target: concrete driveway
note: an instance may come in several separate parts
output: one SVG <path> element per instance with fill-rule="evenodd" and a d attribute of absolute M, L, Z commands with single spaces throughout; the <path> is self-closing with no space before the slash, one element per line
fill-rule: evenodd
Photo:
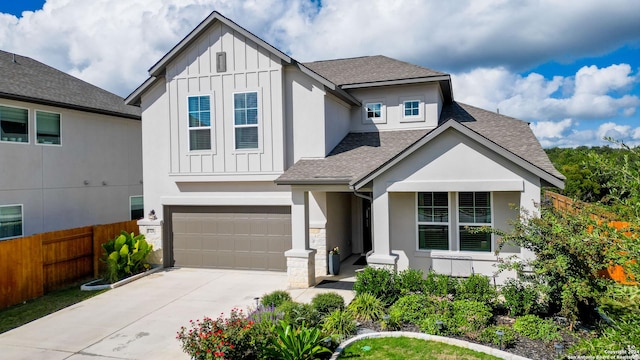
<path fill-rule="evenodd" d="M 175 338 L 177 330 L 191 320 L 200 319 L 204 316 L 215 317 L 235 307 L 244 310 L 255 305 L 254 297 L 276 290 L 286 290 L 287 278 L 285 273 L 176 268 L 161 271 L 105 293 L 0 335 L 0 357 L 4 359 L 69 359 L 73 360 L 128 359 L 188 359 L 187 355 L 181 351 L 179 343 Z M 308 289 L 289 291 L 296 301 L 307 301 L 318 292 L 335 291 L 330 289 Z M 353 296 L 351 291 L 339 290 L 348 304 Z"/>

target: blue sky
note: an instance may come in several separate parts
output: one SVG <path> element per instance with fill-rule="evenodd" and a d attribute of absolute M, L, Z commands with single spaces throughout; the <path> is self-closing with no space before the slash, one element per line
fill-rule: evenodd
<path fill-rule="evenodd" d="M 215 0 L 55 0 L 39 1 L 0 1 L 0 49 L 31 57 L 125 97 L 147 77 L 146 70 L 212 11 L 216 10 L 273 45 L 301 61 L 381 54 L 452 74 L 455 100 L 528 121 L 544 147 L 606 144 L 601 137 L 610 136 L 633 145 L 640 144 L 640 0 L 611 0 L 606 2 L 591 0 L 526 0 L 515 2 L 496 0 L 460 0 L 453 2 L 430 0 L 322 0 L 251 0 L 237 1 Z"/>

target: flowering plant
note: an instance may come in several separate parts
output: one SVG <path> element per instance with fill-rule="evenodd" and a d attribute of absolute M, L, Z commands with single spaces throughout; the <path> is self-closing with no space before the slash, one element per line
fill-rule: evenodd
<path fill-rule="evenodd" d="M 190 328 L 182 326 L 176 337 L 181 343 L 182 348 L 184 352 L 191 356 L 191 359 L 202 360 L 242 359 L 254 352 L 251 332 L 254 322 L 246 317 L 243 311 L 233 308 L 228 319 L 224 317 L 222 313 L 216 320 L 205 316 L 202 320 L 190 321 Z"/>
<path fill-rule="evenodd" d="M 337 247 L 335 247 L 331 250 L 329 252 L 330 255 L 334 255 L 335 253 L 335 255 L 339 254 L 339 247 L 335 246 Z"/>

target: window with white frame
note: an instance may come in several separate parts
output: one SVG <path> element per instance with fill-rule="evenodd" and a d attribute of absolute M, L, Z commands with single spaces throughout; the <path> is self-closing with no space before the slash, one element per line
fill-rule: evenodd
<path fill-rule="evenodd" d="M 0 240 L 12 238 L 19 237 L 23 236 L 23 220 L 22 205 L 5 205 L 0 207 Z"/>
<path fill-rule="evenodd" d="M 254 149 L 259 149 L 259 136 L 258 101 L 258 92 L 234 93 L 234 119 L 235 147 L 236 150 Z"/>
<path fill-rule="evenodd" d="M 211 112 L 210 95 L 204 95 L 202 96 L 189 96 L 188 99 L 189 136 L 189 150 L 211 150 L 212 146 L 211 141 L 212 137 L 211 130 Z"/>
<path fill-rule="evenodd" d="M 374 103 L 368 103 L 365 105 L 366 113 L 366 117 L 369 119 L 374 121 L 382 118 L 382 103 L 378 102 Z"/>
<path fill-rule="evenodd" d="M 418 193 L 418 250 L 449 250 L 449 208 L 448 193 L 444 192 L 427 192 L 423 193 Z"/>
<path fill-rule="evenodd" d="M 410 100 L 408 101 L 404 101 L 403 103 L 404 113 L 404 117 L 416 117 L 420 116 L 420 101 L 418 100 Z"/>
<path fill-rule="evenodd" d="M 140 219 L 144 217 L 144 207 L 143 196 L 141 195 L 139 196 L 131 196 L 130 199 L 130 218 L 131 220 L 135 220 Z"/>
<path fill-rule="evenodd" d="M 36 111 L 36 142 L 40 144 L 50 144 L 61 145 L 61 115 L 57 113 L 46 112 L 42 111 Z"/>
<path fill-rule="evenodd" d="M 484 226 L 490 226 L 492 222 L 491 205 L 491 197 L 489 192 L 460 192 L 458 196 L 459 245 L 461 251 L 478 251 L 491 252 L 491 234 L 484 232 L 475 233 L 469 230 Z"/>
<path fill-rule="evenodd" d="M 0 140 L 10 142 L 20 142 L 27 143 L 29 138 L 28 113 L 28 109 L 4 106 L 0 105 Z"/>

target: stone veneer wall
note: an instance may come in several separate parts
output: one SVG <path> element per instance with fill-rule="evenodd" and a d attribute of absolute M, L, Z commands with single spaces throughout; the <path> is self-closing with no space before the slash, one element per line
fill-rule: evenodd
<path fill-rule="evenodd" d="M 326 237 L 326 228 L 309 228 L 309 247 L 316 250 L 315 259 L 315 276 L 324 276 L 328 274 L 327 254 Z"/>
<path fill-rule="evenodd" d="M 163 221 L 158 219 L 153 220 L 147 219 L 142 219 L 137 222 L 139 229 L 139 233 L 145 235 L 145 239 L 149 244 L 153 245 L 153 252 L 149 255 L 148 260 L 150 264 L 163 264 L 163 252 L 162 248 L 163 244 L 163 237 L 162 233 Z"/>

